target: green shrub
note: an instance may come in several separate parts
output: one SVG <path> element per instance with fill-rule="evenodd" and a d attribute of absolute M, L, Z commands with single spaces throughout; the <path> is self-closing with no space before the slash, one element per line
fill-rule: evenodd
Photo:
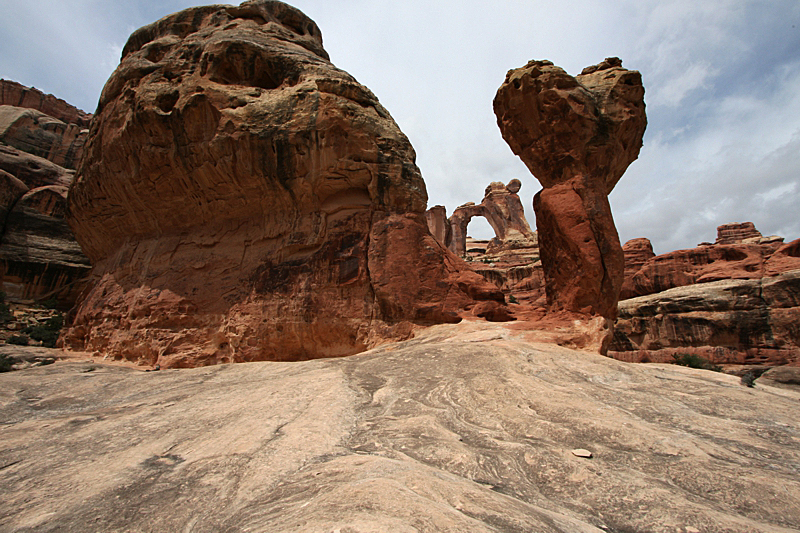
<path fill-rule="evenodd" d="M 673 357 L 673 363 L 682 366 L 693 368 L 709 370 L 717 372 L 722 372 L 722 367 L 711 363 L 703 357 L 693 354 L 675 354 Z"/>
<path fill-rule="evenodd" d="M 25 335 L 14 335 L 5 341 L 9 344 L 24 346 L 27 346 L 29 342 L 29 338 Z"/>
<path fill-rule="evenodd" d="M 55 348 L 60 331 L 63 326 L 63 315 L 57 315 L 50 318 L 43 324 L 29 327 L 24 329 L 23 332 L 28 335 L 34 340 L 41 341 L 43 346 L 51 348 Z"/>
<path fill-rule="evenodd" d="M 509 303 L 517 304 L 518 302 L 517 298 L 513 295 L 509 295 Z"/>

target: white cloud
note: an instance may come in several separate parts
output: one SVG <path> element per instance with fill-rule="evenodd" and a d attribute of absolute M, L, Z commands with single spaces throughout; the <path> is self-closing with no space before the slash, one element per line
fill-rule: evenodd
<path fill-rule="evenodd" d="M 660 253 L 714 239 L 716 224 L 752 219 L 763 232 L 800 238 L 796 205 L 800 205 L 798 148 L 800 125 L 800 4 L 794 0 L 644 0 L 551 2 L 543 0 L 499 0 L 490 7 L 479 1 L 297 0 L 292 3 L 318 22 L 332 60 L 375 92 L 414 144 L 432 204 L 445 204 L 450 211 L 462 202 L 480 201 L 487 183 L 521 178 L 523 204 L 532 223 L 531 198 L 540 186 L 502 140 L 492 110 L 492 100 L 507 71 L 535 58 L 547 58 L 574 74 L 608 56 L 621 56 L 626 67 L 641 70 L 647 91 L 649 125 L 642 151 L 610 198 L 622 239 L 647 235 Z M 0 21 L 0 75 L 50 91 L 91 112 L 104 83 L 116 64 L 122 44 L 133 29 L 201 0 L 133 0 L 121 3 L 96 0 L 0 0 L 4 15 Z"/>

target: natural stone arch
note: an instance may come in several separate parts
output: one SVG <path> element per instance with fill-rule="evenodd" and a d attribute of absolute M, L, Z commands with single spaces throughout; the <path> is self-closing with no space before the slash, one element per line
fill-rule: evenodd
<path fill-rule="evenodd" d="M 470 202 L 457 207 L 449 219 L 449 230 L 445 235 L 445 244 L 451 251 L 460 256 L 466 255 L 467 228 L 473 217 L 479 216 L 484 217 L 493 229 L 496 236 L 490 241 L 487 252 L 492 253 L 504 250 L 536 245 L 536 235 L 531 229 L 524 215 L 524 209 L 517 193 L 521 187 L 521 181 L 513 179 L 506 185 L 501 182 L 492 182 L 486 188 L 484 198 L 480 205 Z M 431 213 L 441 206 L 437 206 L 429 210 L 429 226 L 434 235 L 444 233 L 439 229 L 441 213 Z"/>

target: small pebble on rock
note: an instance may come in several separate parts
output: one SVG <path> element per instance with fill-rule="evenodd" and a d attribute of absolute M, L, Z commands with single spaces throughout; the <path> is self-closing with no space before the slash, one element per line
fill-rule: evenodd
<path fill-rule="evenodd" d="M 578 457 L 587 458 L 592 458 L 593 456 L 592 452 L 589 451 L 585 449 L 574 449 L 573 451 L 572 449 L 572 454 Z"/>

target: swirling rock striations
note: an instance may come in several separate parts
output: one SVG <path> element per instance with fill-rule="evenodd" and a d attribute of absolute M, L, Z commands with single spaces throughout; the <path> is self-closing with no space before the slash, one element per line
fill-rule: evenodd
<path fill-rule="evenodd" d="M 534 199 L 540 250 L 546 283 L 547 301 L 551 309 L 596 314 L 609 318 L 616 317 L 617 302 L 623 279 L 624 259 L 607 197 L 631 162 L 638 157 L 646 124 L 644 93 L 640 73 L 622 68 L 619 58 L 609 58 L 573 77 L 549 61 L 532 61 L 522 68 L 509 71 L 494 100 L 494 110 L 504 139 L 544 187 Z"/>
<path fill-rule="evenodd" d="M 235 6 L 215 5 L 184 10 L 135 31 L 124 48 L 121 62 L 103 90 L 82 161 L 69 196 L 68 221 L 93 264 L 96 283 L 79 307 L 65 343 L 82 349 L 101 350 L 133 360 L 171 366 L 193 366 L 227 361 L 292 360 L 353 354 L 386 339 L 408 336 L 413 323 L 458 322 L 458 312 L 478 299 L 502 301 L 504 296 L 431 237 L 425 222 L 426 192 L 410 143 L 372 93 L 329 62 L 318 26 L 301 12 L 278 1 L 258 0 Z"/>

